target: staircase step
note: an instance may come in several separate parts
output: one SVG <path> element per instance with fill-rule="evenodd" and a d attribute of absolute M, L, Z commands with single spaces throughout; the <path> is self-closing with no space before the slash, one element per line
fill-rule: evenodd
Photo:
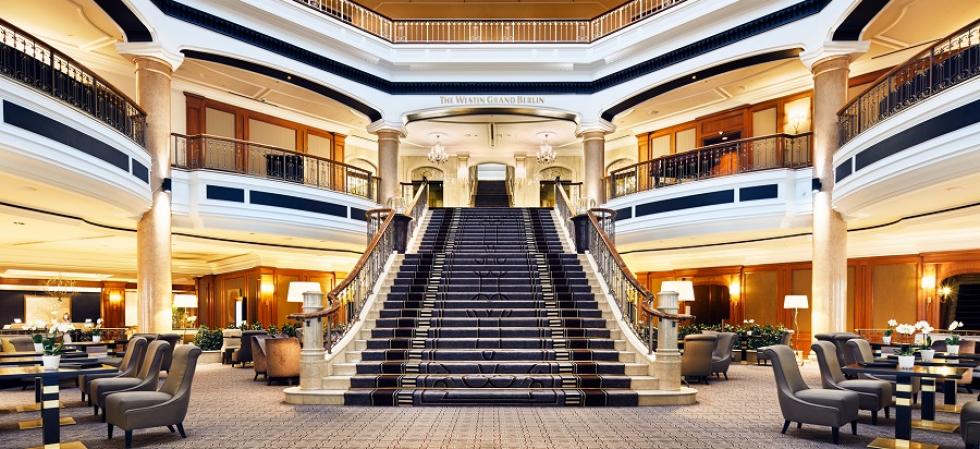
<path fill-rule="evenodd" d="M 345 393 L 344 400 L 345 405 L 372 406 L 396 406 L 401 405 L 424 406 L 457 406 L 466 405 L 527 406 L 614 406 L 619 407 L 639 405 L 639 395 L 631 390 L 586 389 L 551 389 L 547 388 L 533 389 L 448 389 L 423 388 L 425 389 L 387 389 L 351 390 Z"/>
<path fill-rule="evenodd" d="M 423 338 L 421 339 L 371 339 L 366 341 L 366 349 L 373 350 L 398 349 L 416 349 L 420 348 L 429 349 L 544 349 L 553 350 L 557 348 L 568 349 L 587 349 L 620 350 L 625 346 L 622 341 L 618 342 L 610 339 L 581 338 L 565 339 L 537 339 L 515 338 L 496 339 L 480 338 Z"/>

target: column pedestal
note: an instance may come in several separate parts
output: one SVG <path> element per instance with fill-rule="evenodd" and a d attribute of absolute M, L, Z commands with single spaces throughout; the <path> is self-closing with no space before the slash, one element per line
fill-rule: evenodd
<path fill-rule="evenodd" d="M 324 369 L 323 327 L 321 318 L 304 319 L 303 326 L 303 348 L 301 352 L 300 369 L 300 390 L 316 390 L 322 388 L 322 378 L 327 374 Z M 307 292 L 303 294 L 304 300 L 303 313 L 314 313 L 323 310 L 323 294 L 318 292 Z"/>
<path fill-rule="evenodd" d="M 659 379 L 659 390 L 680 390 L 682 385 L 681 378 L 681 355 L 677 347 L 678 330 L 676 321 L 670 320 L 660 320 L 658 330 L 658 342 L 654 367 L 654 375 Z M 678 309 L 678 292 L 661 292 L 657 294 L 658 300 L 658 308 L 665 313 L 676 314 Z"/>

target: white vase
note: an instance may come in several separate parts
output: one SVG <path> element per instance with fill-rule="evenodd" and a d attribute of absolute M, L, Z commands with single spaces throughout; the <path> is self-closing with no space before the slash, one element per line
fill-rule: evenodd
<path fill-rule="evenodd" d="M 890 345 L 892 337 L 890 336 L 883 336 L 882 338 L 883 344 L 888 345 Z"/>
<path fill-rule="evenodd" d="M 101 340 L 101 336 L 92 336 L 92 342 L 95 343 L 99 343 Z"/>
<path fill-rule="evenodd" d="M 947 352 L 948 354 L 957 355 L 959 354 L 960 345 L 956 344 L 958 345 L 947 345 Z"/>
<path fill-rule="evenodd" d="M 914 367 L 915 357 L 912 355 L 907 356 L 901 355 L 898 358 L 898 368 L 903 369 L 910 369 Z"/>
<path fill-rule="evenodd" d="M 43 352 L 43 345 L 40 343 L 34 343 L 34 351 L 39 353 Z"/>
<path fill-rule="evenodd" d="M 921 356 L 921 360 L 924 362 L 932 362 L 935 354 L 935 350 L 931 349 L 924 349 L 919 351 Z"/>
<path fill-rule="evenodd" d="M 57 370 L 60 365 L 61 355 L 42 355 L 42 362 L 44 370 Z"/>

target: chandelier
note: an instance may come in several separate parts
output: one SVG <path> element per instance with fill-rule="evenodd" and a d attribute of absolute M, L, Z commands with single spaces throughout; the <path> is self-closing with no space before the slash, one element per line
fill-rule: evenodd
<path fill-rule="evenodd" d="M 441 164 L 445 162 L 449 159 L 449 156 L 445 149 L 439 140 L 440 136 L 439 134 L 436 134 L 436 142 L 430 149 L 427 155 L 427 159 L 432 163 Z"/>
<path fill-rule="evenodd" d="M 538 162 L 542 164 L 549 164 L 553 162 L 557 159 L 557 155 L 553 148 L 548 141 L 549 134 L 544 132 L 544 142 L 540 146 L 536 157 Z"/>
<path fill-rule="evenodd" d="M 60 273 L 57 278 L 51 278 L 46 281 L 46 294 L 52 297 L 57 298 L 60 303 L 64 297 L 70 297 L 77 293 L 77 283 L 73 280 L 64 278 Z"/>

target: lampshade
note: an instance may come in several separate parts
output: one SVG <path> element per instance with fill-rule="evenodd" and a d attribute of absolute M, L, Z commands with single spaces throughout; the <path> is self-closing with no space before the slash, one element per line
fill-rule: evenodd
<path fill-rule="evenodd" d="M 308 292 L 322 292 L 320 284 L 317 282 L 290 282 L 287 297 L 287 302 L 292 302 L 303 303 L 303 293 Z"/>
<path fill-rule="evenodd" d="M 664 281 L 661 285 L 661 292 L 667 292 L 672 291 L 678 293 L 678 301 L 683 302 L 689 302 L 695 300 L 693 289 L 693 283 L 690 281 Z"/>
<path fill-rule="evenodd" d="M 786 295 L 784 299 L 784 309 L 808 309 L 808 297 L 805 295 Z"/>
<path fill-rule="evenodd" d="M 188 294 L 174 294 L 174 306 L 182 308 L 198 308 L 198 297 L 194 294 Z"/>

